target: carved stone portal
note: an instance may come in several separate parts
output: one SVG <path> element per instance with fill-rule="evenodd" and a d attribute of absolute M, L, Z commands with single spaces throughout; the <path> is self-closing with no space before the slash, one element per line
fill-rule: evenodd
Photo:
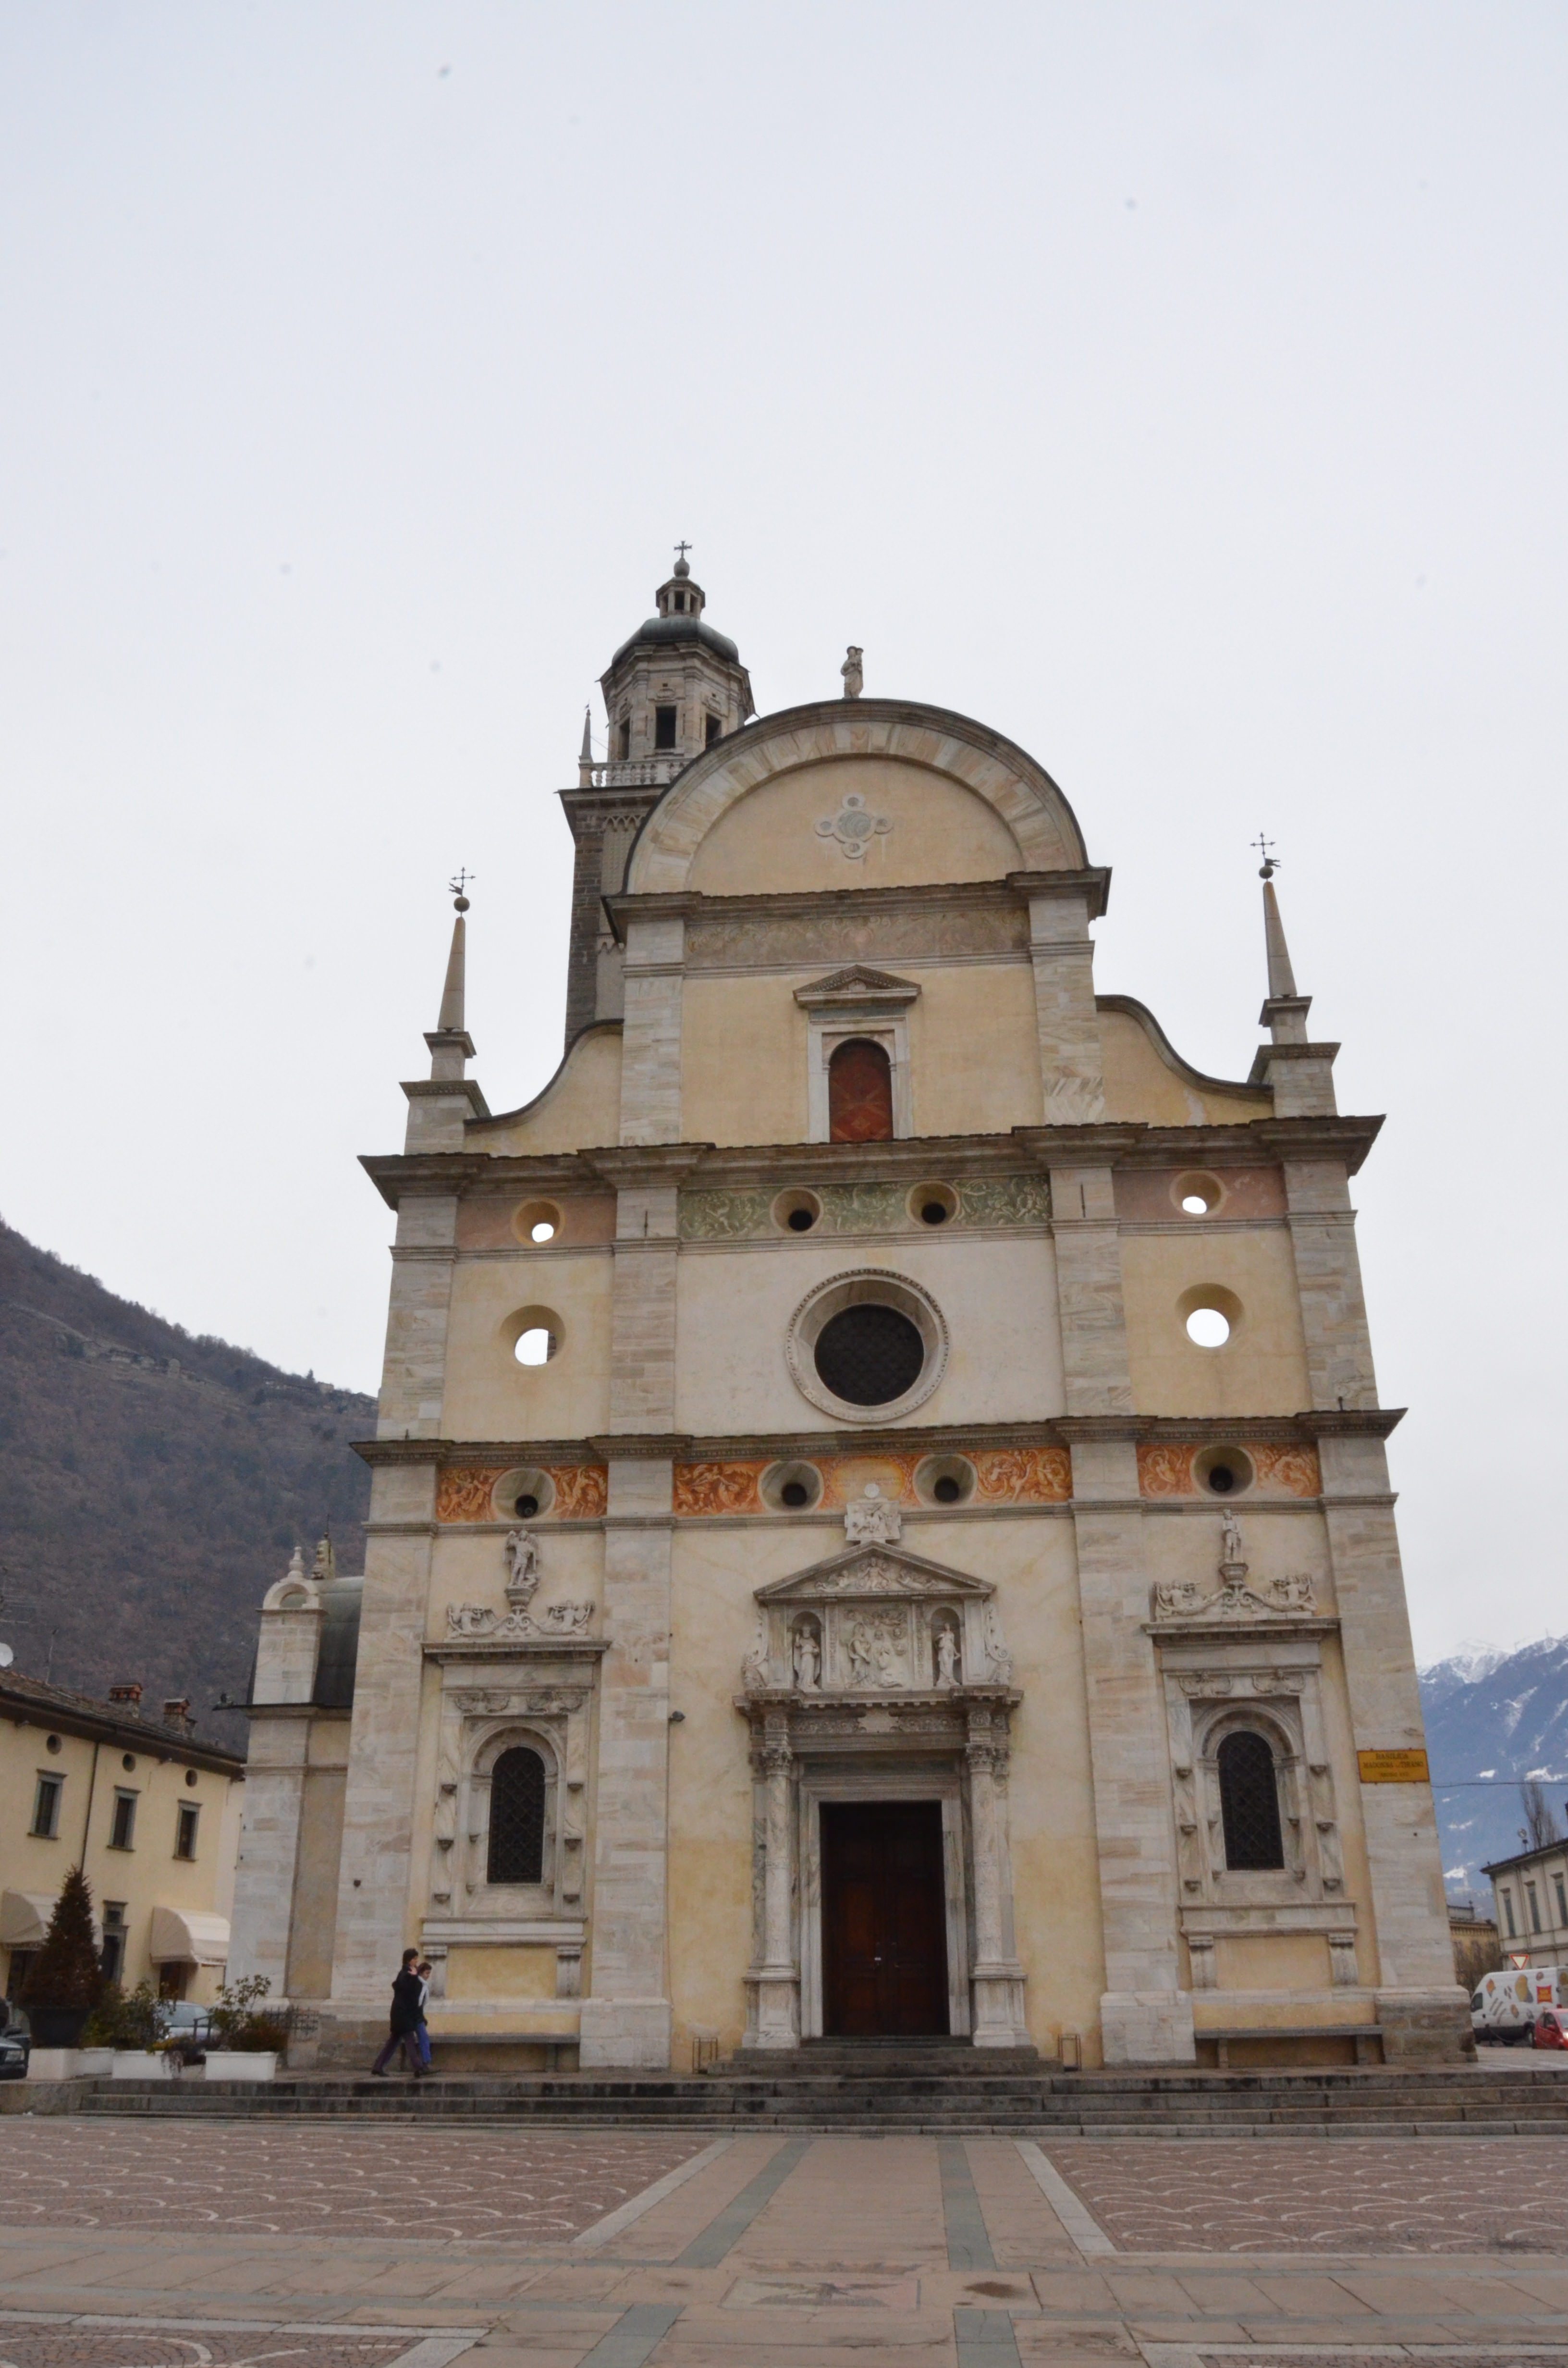
<path fill-rule="evenodd" d="M 980 2046 L 1026 2045 L 1022 1970 L 1016 1957 L 1006 1804 L 1009 1720 L 1018 1696 L 990 1585 L 883 1544 L 867 1544 L 757 1591 L 759 1634 L 743 1664 L 740 1708 L 750 1724 L 754 1778 L 754 1961 L 748 1974 L 747 2048 L 791 2048 L 821 2028 L 821 1896 L 817 1811 L 823 1799 L 939 1797 L 945 1816 L 950 2027 Z"/>

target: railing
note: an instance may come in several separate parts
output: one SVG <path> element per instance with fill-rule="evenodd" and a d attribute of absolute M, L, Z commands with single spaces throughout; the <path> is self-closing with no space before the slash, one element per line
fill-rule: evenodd
<path fill-rule="evenodd" d="M 597 762 L 581 768 L 585 785 L 608 788 L 665 786 L 690 759 L 677 751 L 650 759 Z"/>

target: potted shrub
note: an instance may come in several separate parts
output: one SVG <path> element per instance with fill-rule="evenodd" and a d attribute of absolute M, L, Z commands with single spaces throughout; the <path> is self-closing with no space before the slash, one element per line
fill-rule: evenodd
<path fill-rule="evenodd" d="M 267 2011 L 261 2005 L 271 1988 L 268 1977 L 253 1975 L 224 1987 L 211 2014 L 206 2050 L 206 2077 L 210 2079 L 270 2080 L 275 2078 L 278 2058 L 288 2044 L 287 2009 Z"/>
<path fill-rule="evenodd" d="M 74 2050 L 103 1988 L 103 1977 L 93 1933 L 91 1894 L 80 1865 L 68 1873 L 53 1910 L 45 1941 L 27 1971 L 18 2002 L 28 2017 L 36 2050 Z"/>
<path fill-rule="evenodd" d="M 87 2045 L 112 2051 L 109 2067 L 113 2078 L 165 2078 L 174 2067 L 164 2050 L 169 2016 L 168 2006 L 158 1998 L 150 1981 L 144 1980 L 128 1994 L 117 1986 L 109 1986 L 83 2034 Z"/>

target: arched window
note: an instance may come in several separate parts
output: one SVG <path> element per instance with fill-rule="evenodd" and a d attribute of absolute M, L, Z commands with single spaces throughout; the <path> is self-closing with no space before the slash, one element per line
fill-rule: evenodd
<path fill-rule="evenodd" d="M 853 1039 L 837 1046 L 830 1058 L 828 1074 L 829 1140 L 835 1142 L 891 1141 L 894 1135 L 891 1064 L 884 1047 L 868 1039 Z"/>
<path fill-rule="evenodd" d="M 487 1879 L 492 1884 L 535 1884 L 542 1881 L 546 1779 L 544 1763 L 537 1750 L 519 1747 L 507 1749 L 498 1759 L 492 1772 Z"/>
<path fill-rule="evenodd" d="M 1243 1729 L 1228 1734 L 1220 1743 L 1217 1757 L 1227 1868 L 1231 1870 L 1275 1870 L 1283 1868 L 1284 1860 L 1274 1753 L 1262 1735 Z"/>

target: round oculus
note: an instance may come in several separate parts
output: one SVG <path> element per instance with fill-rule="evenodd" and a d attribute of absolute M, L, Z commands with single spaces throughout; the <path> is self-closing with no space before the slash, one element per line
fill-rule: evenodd
<path fill-rule="evenodd" d="M 823 1384 L 845 1404 L 867 1406 L 887 1405 L 903 1396 L 919 1381 L 926 1360 L 926 1347 L 916 1325 L 896 1308 L 875 1301 L 861 1301 L 843 1308 L 825 1323 L 814 1344 L 814 1368 Z"/>

